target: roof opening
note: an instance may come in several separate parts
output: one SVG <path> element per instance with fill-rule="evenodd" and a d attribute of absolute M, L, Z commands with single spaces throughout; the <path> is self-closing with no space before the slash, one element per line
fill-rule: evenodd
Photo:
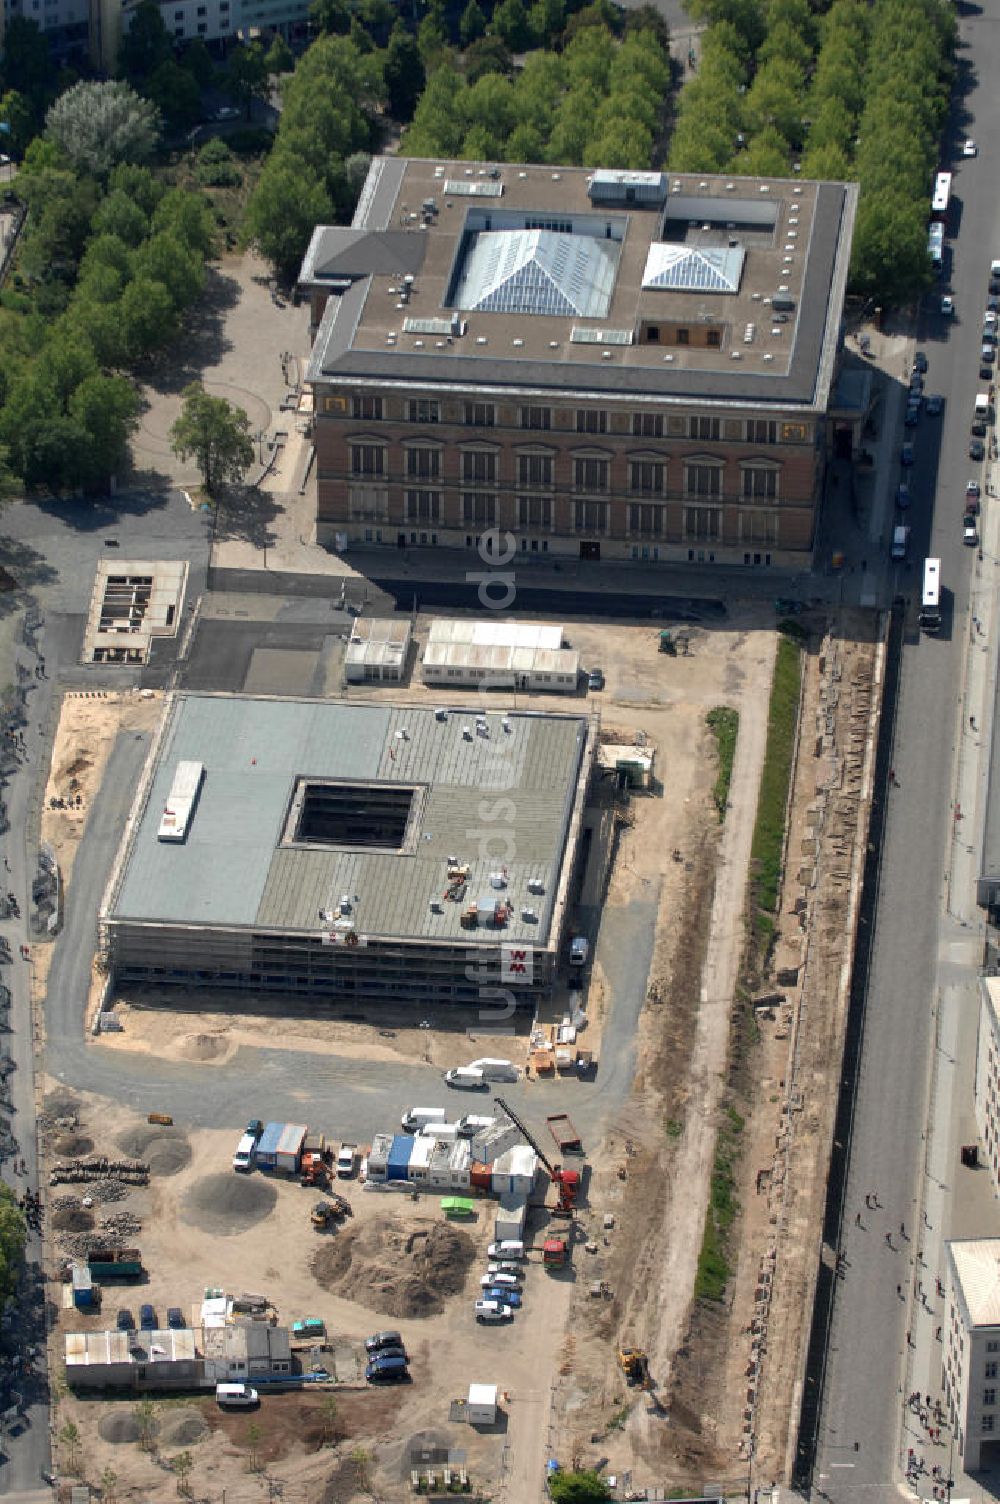
<path fill-rule="evenodd" d="M 286 828 L 285 844 L 399 851 L 406 845 L 415 809 L 416 786 L 374 782 L 365 784 L 302 778 L 297 782 Z"/>

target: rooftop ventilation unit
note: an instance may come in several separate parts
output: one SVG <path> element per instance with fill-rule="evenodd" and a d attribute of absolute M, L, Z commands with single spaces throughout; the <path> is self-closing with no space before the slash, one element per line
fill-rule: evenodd
<path fill-rule="evenodd" d="M 604 329 L 593 327 L 576 325 L 571 330 L 570 339 L 571 343 L 627 346 L 633 344 L 633 332 L 628 329 Z"/>
<path fill-rule="evenodd" d="M 434 317 L 405 317 L 403 323 L 403 333 L 442 336 L 462 336 L 466 331 L 467 325 L 456 312 L 450 318 Z"/>
<path fill-rule="evenodd" d="M 444 183 L 445 195 L 484 198 L 500 198 L 503 193 L 503 183 L 497 180 L 489 179 L 476 180 L 450 179 Z"/>

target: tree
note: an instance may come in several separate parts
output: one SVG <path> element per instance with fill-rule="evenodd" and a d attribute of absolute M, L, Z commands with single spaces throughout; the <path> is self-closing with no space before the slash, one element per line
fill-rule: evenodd
<path fill-rule="evenodd" d="M 24 1217 L 17 1205 L 13 1192 L 7 1186 L 0 1186 L 0 1309 L 15 1291 L 26 1237 L 26 1226 Z"/>
<path fill-rule="evenodd" d="M 172 59 L 167 59 L 149 77 L 145 86 L 147 97 L 156 105 L 165 123 L 175 131 L 187 131 L 201 119 L 201 90 L 193 75 Z"/>
<path fill-rule="evenodd" d="M 275 33 L 273 40 L 265 58 L 265 64 L 268 75 L 274 77 L 293 71 L 295 65 L 294 56 L 290 47 L 281 33 Z"/>
<path fill-rule="evenodd" d="M 46 117 L 46 131 L 77 169 L 104 179 L 119 162 L 144 162 L 151 157 L 159 135 L 159 112 L 151 102 L 141 98 L 125 83 L 114 81 L 101 83 L 80 83 L 61 96 L 50 109 Z"/>
<path fill-rule="evenodd" d="M 97 234 L 108 234 L 117 238 L 130 247 L 137 247 L 148 235 L 150 221 L 142 209 L 123 190 L 116 190 L 108 195 L 99 205 L 92 220 L 92 229 Z"/>
<path fill-rule="evenodd" d="M 203 39 L 199 37 L 189 42 L 180 55 L 180 64 L 195 80 L 201 90 L 209 88 L 214 81 L 216 70 L 216 64 Z"/>
<path fill-rule="evenodd" d="M 248 415 L 222 398 L 211 397 L 198 382 L 183 389 L 183 410 L 170 431 L 173 451 L 183 460 L 193 457 L 200 471 L 206 491 L 211 497 L 222 484 L 240 482 L 253 461 L 254 455 Z"/>
<path fill-rule="evenodd" d="M 66 1462 L 67 1470 L 71 1473 L 77 1473 L 80 1460 L 80 1431 L 74 1422 L 67 1421 L 58 1434 L 58 1438 L 66 1450 Z"/>
<path fill-rule="evenodd" d="M 247 45 L 237 45 L 230 55 L 227 70 L 227 84 L 232 94 L 245 108 L 247 119 L 250 119 L 254 99 L 266 100 L 269 92 L 269 80 L 265 53 L 259 43 L 252 42 Z"/>
<path fill-rule="evenodd" d="M 4 445 L 0 444 L 0 501 L 7 501 L 17 494 L 18 486 L 18 480 L 10 464 L 9 449 Z"/>
<path fill-rule="evenodd" d="M 100 1482 L 103 1504 L 116 1504 L 118 1474 L 108 1465 L 101 1475 Z"/>
<path fill-rule="evenodd" d="M 335 1395 L 327 1393 L 323 1398 L 321 1405 L 321 1412 L 323 1427 L 324 1444 L 329 1445 L 334 1441 L 338 1407 Z"/>
<path fill-rule="evenodd" d="M 523 0 L 503 0 L 493 13 L 492 31 L 499 36 L 512 53 L 518 53 L 526 50 L 530 47 L 532 38 L 527 15 Z"/>
<path fill-rule="evenodd" d="M 140 400 L 131 382 L 121 376 L 108 376 L 97 374 L 84 380 L 69 399 L 69 415 L 78 423 L 90 441 L 85 474 L 81 477 L 89 484 L 105 484 L 109 478 L 121 472 L 127 462 L 130 438 L 139 421 Z"/>
<path fill-rule="evenodd" d="M 265 164 L 244 217 L 243 234 L 247 244 L 254 246 L 282 279 L 291 280 L 297 273 L 314 228 L 319 223 L 329 222 L 333 215 L 333 208 L 327 193 L 306 165 L 276 148 Z"/>
<path fill-rule="evenodd" d="M 16 90 L 9 90 L 0 97 L 0 122 L 5 128 L 2 133 L 5 148 L 18 157 L 24 153 L 35 131 L 35 114 L 28 99 Z"/>
<path fill-rule="evenodd" d="M 203 259 L 209 256 L 213 248 L 214 236 L 213 226 L 208 206 L 203 196 L 180 188 L 175 188 L 167 192 L 158 205 L 153 216 L 153 232 L 172 230 L 193 251 Z"/>
<path fill-rule="evenodd" d="M 394 119 L 403 123 L 410 121 L 426 82 L 424 65 L 414 36 L 397 20 L 390 35 L 383 68 L 390 112 Z"/>
<path fill-rule="evenodd" d="M 155 1408 L 151 1398 L 145 1397 L 136 1405 L 134 1413 L 138 1425 L 140 1445 L 143 1450 L 152 1450 L 154 1441 L 154 1424 Z"/>
<path fill-rule="evenodd" d="M 132 15 L 128 30 L 124 32 L 119 50 L 118 72 L 132 83 L 142 83 L 172 57 L 172 42 L 156 0 L 141 0 Z"/>
<path fill-rule="evenodd" d="M 463 47 L 467 47 L 473 42 L 485 35 L 487 27 L 486 18 L 476 0 L 468 0 L 468 4 L 462 14 L 459 26 L 459 35 Z"/>
<path fill-rule="evenodd" d="M 145 277 L 163 285 L 169 293 L 175 308 L 180 311 L 192 305 L 203 290 L 205 274 L 203 261 L 197 254 L 186 246 L 175 230 L 164 230 L 153 235 L 139 249 L 132 260 L 136 278 Z"/>
<path fill-rule="evenodd" d="M 48 40 L 35 21 L 14 14 L 7 20 L 4 36 L 4 51 L 2 74 L 5 89 L 15 91 L 24 96 L 38 112 L 49 94 L 52 82 L 52 58 Z"/>
<path fill-rule="evenodd" d="M 466 81 L 470 86 L 474 85 L 484 76 L 488 74 L 512 75 L 514 71 L 513 57 L 503 40 L 498 35 L 487 35 L 472 43 L 466 52 Z"/>
<path fill-rule="evenodd" d="M 180 1496 L 189 1493 L 189 1476 L 193 1465 L 191 1456 L 189 1452 L 185 1451 L 174 1456 L 171 1460 L 171 1466 L 177 1477 L 177 1491 Z"/>
<path fill-rule="evenodd" d="M 309 10 L 310 21 L 324 34 L 345 35 L 351 30 L 351 12 L 346 0 L 312 0 Z"/>
<path fill-rule="evenodd" d="M 260 1461 L 257 1449 L 261 1440 L 262 1430 L 258 1422 L 252 1421 L 247 1426 L 246 1434 L 248 1450 L 248 1462 L 250 1471 L 255 1472 L 260 1469 Z"/>
<path fill-rule="evenodd" d="M 163 184 L 148 168 L 128 163 L 122 163 L 113 169 L 108 181 L 108 192 L 121 191 L 139 207 L 148 218 L 152 216 L 164 195 L 165 189 Z"/>
<path fill-rule="evenodd" d="M 559 1472 L 552 1474 L 549 1480 L 549 1490 L 554 1504 L 603 1504 L 612 1497 L 605 1481 L 598 1473 L 592 1470 L 569 1472 Z"/>
<path fill-rule="evenodd" d="M 119 303 L 120 330 L 123 349 L 127 357 L 134 362 L 141 359 L 168 342 L 176 329 L 176 313 L 174 301 L 167 287 L 161 282 L 142 276 L 132 281 L 126 288 Z"/>

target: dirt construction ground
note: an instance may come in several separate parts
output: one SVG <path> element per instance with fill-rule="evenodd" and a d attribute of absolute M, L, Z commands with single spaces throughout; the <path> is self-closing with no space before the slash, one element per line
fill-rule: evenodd
<path fill-rule="evenodd" d="M 611 910 L 655 898 L 659 915 L 633 1091 L 614 1112 L 606 1144 L 592 1154 L 593 1172 L 571 1271 L 559 1277 L 533 1267 L 527 1276 L 524 1315 L 507 1328 L 478 1327 L 470 1311 L 492 1226 L 491 1207 L 445 1247 L 436 1200 L 349 1189 L 356 1215 L 345 1231 L 318 1236 L 308 1223 L 311 1191 L 229 1172 L 232 1132 L 174 1132 L 145 1146 L 155 1168 L 150 1185 L 123 1204 L 138 1217 L 150 1281 L 120 1303 L 192 1306 L 210 1285 L 268 1294 L 284 1320 L 319 1314 L 334 1337 L 337 1407 L 332 1419 L 320 1395 L 268 1397 L 253 1422 L 221 1416 L 209 1400 L 155 1400 L 158 1449 L 147 1452 L 133 1436 L 135 1401 L 61 1400 L 56 1425 L 87 1420 L 85 1472 L 93 1483 L 109 1465 L 119 1476 L 119 1499 L 167 1500 L 177 1487 L 162 1461 L 176 1450 L 190 1451 L 195 1498 L 266 1498 L 249 1469 L 251 1447 L 288 1504 L 329 1504 L 364 1497 L 369 1474 L 384 1499 L 407 1498 L 412 1460 L 451 1457 L 499 1504 L 531 1504 L 550 1454 L 632 1476 L 633 1486 L 688 1487 L 710 1477 L 745 1479 L 746 1411 L 758 1441 L 759 1475 L 781 1476 L 808 1315 L 809 1269 L 803 1261 L 818 1229 L 827 1105 L 832 1110 L 841 976 L 854 848 L 863 835 L 863 765 L 875 652 L 871 642 L 826 638 L 816 621 L 804 659 L 803 746 L 799 759 L 777 965 L 798 967 L 797 982 L 758 1015 L 759 1035 L 741 1069 L 738 1110 L 745 1115 L 731 1279 L 724 1308 L 691 1308 L 691 1297 L 717 1129 L 731 1084 L 730 1020 L 743 945 L 743 901 L 775 646 L 772 618 L 760 608 L 732 609 L 724 626 L 692 626 L 686 651 L 674 658 L 658 653 L 658 627 L 570 626 L 582 662 L 600 661 L 608 688 L 589 700 L 607 740 L 645 739 L 656 753 L 654 790 L 618 810 L 618 842 L 605 905 Z M 171 997 L 146 994 L 119 1000 L 124 1031 L 93 1044 L 207 1061 L 227 1059 L 240 1041 L 276 1044 L 266 1012 L 171 1007 Z M 307 1025 L 312 1048 L 341 1055 L 456 1064 L 469 1050 L 460 1030 L 416 1029 L 400 1014 L 385 1032 L 339 1016 L 321 1017 Z M 98 700 L 85 729 L 73 720 L 68 699 L 53 751 L 54 788 L 73 778 L 96 779 L 123 715 L 155 714 L 159 706 Z M 399 1325 L 412 1358 L 413 1384 L 372 1396 L 352 1351 L 368 1331 Z M 742 717 L 730 808 L 721 826 L 710 795 L 717 768 L 705 714 L 717 705 L 734 705 Z M 137 1143 L 141 1125 L 115 1105 L 79 1098 L 63 1105 L 98 1151 Z M 506 1397 L 503 1425 L 485 1434 L 449 1420 L 449 1403 L 474 1382 L 497 1382 Z M 627 1389 L 614 1361 L 618 1340 L 640 1343 L 652 1355 L 653 1401 Z M 588 991 L 588 1046 L 613 1038 L 615 997 L 598 963 Z M 762 1259 L 773 1291 L 771 1344 L 760 1342 Z M 838 832 L 831 869 L 816 858 L 822 819 Z M 427 698 L 417 687 L 349 692 L 346 698 Z M 278 1046 L 305 1047 L 307 1027 L 290 1018 Z M 799 1034 L 797 1008 L 809 985 L 813 1036 Z M 530 708 L 578 708 L 573 699 L 532 697 Z M 127 1439 L 106 1440 L 104 1419 L 114 1414 Z M 427 1279 L 428 1249 L 448 1274 Z M 76 832 L 49 828 L 69 854 Z M 57 1343 L 80 1317 L 61 1313 Z"/>

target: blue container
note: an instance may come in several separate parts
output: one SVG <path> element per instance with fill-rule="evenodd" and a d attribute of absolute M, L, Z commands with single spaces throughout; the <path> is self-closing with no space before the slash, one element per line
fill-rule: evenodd
<path fill-rule="evenodd" d="M 281 1122 L 268 1122 L 265 1126 L 257 1145 L 256 1152 L 256 1163 L 259 1168 L 266 1170 L 274 1170 L 277 1162 L 277 1150 L 286 1125 Z"/>
<path fill-rule="evenodd" d="M 409 1135 L 394 1135 L 387 1159 L 386 1180 L 406 1180 L 410 1158 L 412 1153 L 415 1140 Z"/>
<path fill-rule="evenodd" d="M 96 1303 L 92 1276 L 89 1267 L 85 1264 L 74 1264 L 72 1274 L 73 1303 L 77 1309 L 86 1310 L 92 1309 Z"/>

